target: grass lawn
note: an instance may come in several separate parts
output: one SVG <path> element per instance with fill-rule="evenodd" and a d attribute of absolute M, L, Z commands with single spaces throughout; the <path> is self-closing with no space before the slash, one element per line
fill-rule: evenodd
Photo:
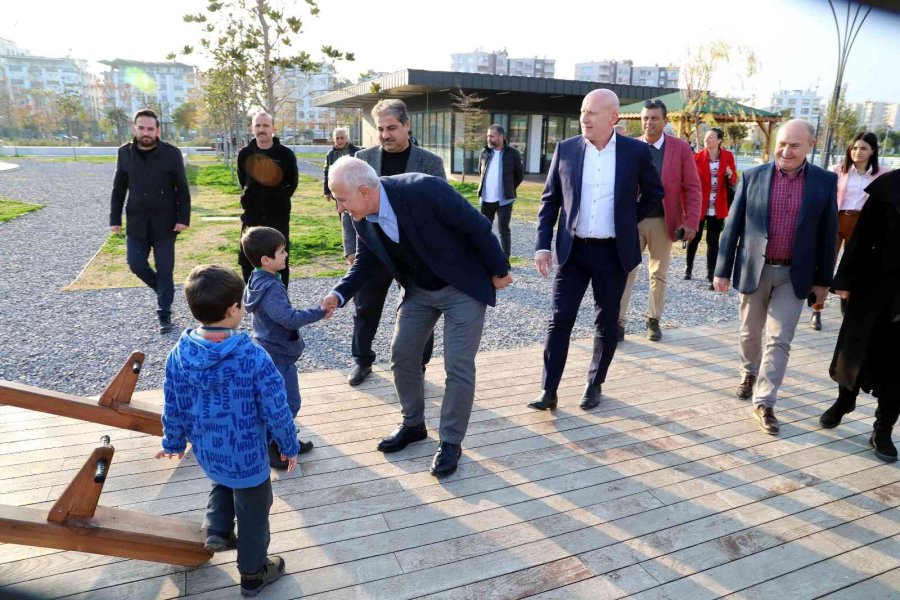
<path fill-rule="evenodd" d="M 31 212 L 41 209 L 43 205 L 10 200 L 0 197 L 0 223 L 8 221 L 25 214 Z"/>
<path fill-rule="evenodd" d="M 237 259 L 241 209 L 239 199 L 240 191 L 225 164 L 206 161 L 189 164 L 187 174 L 192 194 L 192 212 L 191 227 L 180 235 L 176 247 L 175 282 L 183 282 L 192 268 L 198 264 L 213 263 L 229 266 L 239 271 Z M 323 201 L 320 182 L 312 177 L 301 175 L 299 185 L 294 195 L 291 222 L 291 252 L 289 260 L 293 277 L 320 277 L 340 275 L 346 271 L 341 242 L 341 226 L 332 204 Z M 125 261 L 125 237 L 111 234 L 97 254 L 68 289 L 92 289 L 114 287 L 133 287 L 143 285 L 129 270 Z"/>

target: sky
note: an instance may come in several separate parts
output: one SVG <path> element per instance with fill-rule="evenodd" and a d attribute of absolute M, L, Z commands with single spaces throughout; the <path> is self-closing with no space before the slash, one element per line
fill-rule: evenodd
<path fill-rule="evenodd" d="M 324 43 L 356 54 L 354 63 L 337 63 L 338 72 L 354 81 L 365 70 L 392 71 L 408 68 L 450 70 L 451 53 L 506 49 L 511 57 L 543 57 L 556 59 L 556 78 L 573 78 L 575 62 L 632 59 L 636 65 L 679 64 L 700 46 L 717 40 L 753 51 L 759 65 L 756 75 L 746 77 L 746 62 L 738 59 L 722 67 L 710 86 L 717 93 L 756 99 L 759 106 L 766 106 L 774 89 L 818 89 L 823 99 L 831 96 L 837 65 L 837 33 L 827 0 L 643 0 L 634 3 L 575 0 L 511 0 L 438 2 L 433 0 L 396 4 L 357 0 L 319 0 L 320 16 L 310 17 L 302 0 L 284 1 L 305 22 L 301 46 L 318 58 L 317 49 Z M 182 22 L 185 12 L 200 12 L 205 6 L 205 0 L 84 0 L 33 0 L 32 2 L 0 2 L 0 36 L 40 56 L 68 56 L 93 60 L 120 58 L 163 62 L 167 54 L 199 39 L 198 26 Z M 900 79 L 896 59 L 900 54 L 900 15 L 873 10 L 864 24 L 849 59 L 844 77 L 849 101 L 875 100 L 900 103 Z M 845 0 L 834 0 L 842 26 L 846 10 Z M 190 56 L 180 60 L 205 67 L 202 56 Z M 620 14 L 619 7 L 632 8 L 632 14 Z"/>

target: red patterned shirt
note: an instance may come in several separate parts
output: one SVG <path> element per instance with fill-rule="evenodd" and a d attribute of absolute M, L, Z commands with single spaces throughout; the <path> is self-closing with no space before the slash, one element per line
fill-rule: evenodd
<path fill-rule="evenodd" d="M 804 162 L 797 174 L 792 177 L 775 164 L 770 194 L 769 207 L 768 242 L 766 252 L 766 258 L 776 260 L 791 260 L 799 210 L 804 191 L 807 163 Z"/>

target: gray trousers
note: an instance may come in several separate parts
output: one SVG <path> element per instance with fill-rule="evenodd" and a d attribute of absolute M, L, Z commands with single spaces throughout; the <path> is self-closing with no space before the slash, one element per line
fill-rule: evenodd
<path fill-rule="evenodd" d="M 422 355 L 424 347 L 442 314 L 444 318 L 444 357 L 446 377 L 439 432 L 441 441 L 458 444 L 462 442 L 466 432 L 474 399 L 475 379 L 475 356 L 481 341 L 486 309 L 486 305 L 449 285 L 439 291 L 429 291 L 410 285 L 405 288 L 404 298 L 399 307 L 391 348 L 391 367 L 405 425 L 412 426 L 423 424 L 425 420 L 424 375 L 422 368 Z"/>
<path fill-rule="evenodd" d="M 204 526 L 209 534 L 215 533 L 227 538 L 233 531 L 236 518 L 238 527 L 237 566 L 241 574 L 254 574 L 266 565 L 267 553 L 270 540 L 269 515 L 273 500 L 271 480 L 267 478 L 263 483 L 255 487 L 238 489 L 215 483 L 210 492 Z"/>
<path fill-rule="evenodd" d="M 760 278 L 759 288 L 751 294 L 740 294 L 740 351 L 742 363 L 742 374 L 757 376 L 753 399 L 754 406 L 761 405 L 769 407 L 775 407 L 778 390 L 782 383 L 786 370 L 792 340 L 802 311 L 804 300 L 797 298 L 790 280 L 790 266 L 764 265 Z M 765 350 L 763 350 L 763 336 L 765 332 Z"/>

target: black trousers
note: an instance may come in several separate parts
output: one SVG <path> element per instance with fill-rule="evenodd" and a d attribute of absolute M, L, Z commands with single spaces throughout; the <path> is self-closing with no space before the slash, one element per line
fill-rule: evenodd
<path fill-rule="evenodd" d="M 542 388 L 547 391 L 556 391 L 564 371 L 571 335 L 587 285 L 591 283 L 594 299 L 595 328 L 592 357 L 587 378 L 588 384 L 595 385 L 604 382 L 617 346 L 619 309 L 628 274 L 622 269 L 614 241 L 599 245 L 590 245 L 576 237 L 568 261 L 557 269 L 553 284 L 551 307 L 552 313 L 544 348 L 544 364 Z"/>
<path fill-rule="evenodd" d="M 241 235 L 248 228 L 255 226 L 266 226 L 278 230 L 285 238 L 286 242 L 286 249 L 290 252 L 289 222 L 285 221 L 284 222 L 272 223 L 242 224 Z M 238 260 L 245 283 L 248 282 L 254 268 L 239 247 L 238 250 Z M 287 262 L 285 267 L 280 273 L 283 284 L 287 289 L 289 281 L 289 266 Z"/>
<path fill-rule="evenodd" d="M 251 488 L 233 488 L 213 482 L 208 501 L 208 506 L 204 526 L 208 534 L 216 534 L 226 538 L 234 531 L 236 519 L 238 528 L 237 567 L 241 574 L 253 574 L 265 566 L 270 539 L 269 514 L 273 500 L 271 480 L 267 478 L 262 484 Z"/>
<path fill-rule="evenodd" d="M 498 223 L 498 231 L 502 249 L 508 260 L 511 253 L 511 235 L 510 226 L 513 203 L 501 206 L 499 202 L 482 202 L 480 207 L 482 213 L 493 225 L 495 213 L 497 215 Z"/>
<path fill-rule="evenodd" d="M 371 347 L 380 322 L 387 294 L 393 281 L 393 277 L 384 265 L 378 263 L 371 276 L 353 298 L 355 306 L 354 323 L 351 352 L 357 365 L 369 366 L 375 362 L 376 355 Z M 432 333 L 425 345 L 422 358 L 423 368 L 430 360 L 433 352 L 434 342 L 434 334 Z"/>
<path fill-rule="evenodd" d="M 712 281 L 719 249 L 719 240 L 723 227 L 724 219 L 719 219 L 714 216 L 707 215 L 700 221 L 697 233 L 688 245 L 687 250 L 687 263 L 686 272 L 691 273 L 693 268 L 694 260 L 701 239 L 705 223 L 707 230 L 707 280 Z"/>
<path fill-rule="evenodd" d="M 158 311 L 159 317 L 169 317 L 174 297 L 174 289 L 173 274 L 175 258 L 175 247 L 176 235 L 167 235 L 161 238 L 155 238 L 148 232 L 147 237 L 141 238 L 130 236 L 126 236 L 126 252 L 127 262 L 131 271 L 149 287 L 155 291 L 157 296 Z M 152 248 L 154 256 L 155 272 L 149 265 L 149 255 Z"/>

